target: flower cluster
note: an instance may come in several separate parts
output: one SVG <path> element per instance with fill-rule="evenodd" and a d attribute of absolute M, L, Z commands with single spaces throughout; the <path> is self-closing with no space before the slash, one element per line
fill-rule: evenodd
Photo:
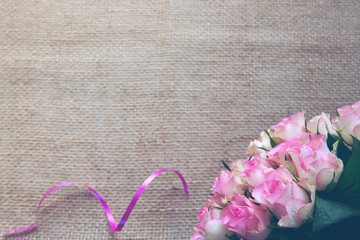
<path fill-rule="evenodd" d="M 193 233 L 193 240 L 218 240 L 239 239 L 256 240 L 266 239 L 271 233 L 274 228 L 298 228 L 310 222 L 318 227 L 315 211 L 320 214 L 322 205 L 316 204 L 317 198 L 321 199 L 322 194 L 330 199 L 325 201 L 336 200 L 331 192 L 337 191 L 336 197 L 341 193 L 341 189 L 354 184 L 350 179 L 355 179 L 355 185 L 360 182 L 350 174 L 345 174 L 345 162 L 353 162 L 351 167 L 358 167 L 360 164 L 354 164 L 355 160 L 360 161 L 357 154 L 351 154 L 355 146 L 360 138 L 360 100 L 354 104 L 337 109 L 338 116 L 330 120 L 330 114 L 323 113 L 306 121 L 304 111 L 287 118 L 283 118 L 279 124 L 271 126 L 268 130 L 261 132 L 260 137 L 250 142 L 246 154 L 246 159 L 236 160 L 229 167 L 224 163 L 226 170 L 221 171 L 212 188 L 213 193 L 212 198 L 207 201 L 205 207 L 201 209 L 198 217 L 199 222 L 195 227 Z M 359 188 L 354 190 L 353 194 L 360 194 Z"/>

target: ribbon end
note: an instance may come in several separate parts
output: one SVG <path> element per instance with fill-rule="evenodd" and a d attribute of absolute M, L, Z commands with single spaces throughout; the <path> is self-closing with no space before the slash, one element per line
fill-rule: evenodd
<path fill-rule="evenodd" d="M 189 193 L 187 188 L 185 191 L 184 191 L 187 197 L 188 200 L 189 198 Z"/>

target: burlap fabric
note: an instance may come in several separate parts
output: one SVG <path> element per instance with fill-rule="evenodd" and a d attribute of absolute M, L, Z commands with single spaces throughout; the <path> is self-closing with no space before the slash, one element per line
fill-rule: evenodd
<path fill-rule="evenodd" d="M 76 187 L 67 187 L 57 190 L 45 200 L 36 230 L 13 236 L 8 239 L 189 239 L 199 210 L 204 205 L 216 176 L 222 168 L 221 159 L 227 162 L 244 157 L 248 142 L 259 135 L 260 131 L 301 110 L 306 110 L 308 118 L 325 111 L 334 115 L 337 107 L 353 103 L 360 98 L 360 1 L 305 0 L 219 1 L 134 1 L 112 0 L 106 1 L 84 0 L 0 0 L 0 231 L 28 225 L 35 221 L 36 207 L 43 194 L 54 185 L 68 181 L 79 182 L 94 187 L 104 196 L 118 221 L 142 181 L 154 171 L 164 168 L 178 169 L 189 183 L 190 198 L 186 199 L 177 176 L 172 173 L 164 173 L 153 182 L 140 199 L 123 231 L 119 233 L 111 233 L 100 203 L 89 191 Z"/>

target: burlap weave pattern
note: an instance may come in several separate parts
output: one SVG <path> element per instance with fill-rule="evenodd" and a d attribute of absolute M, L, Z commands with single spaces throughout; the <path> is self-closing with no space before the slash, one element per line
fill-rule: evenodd
<path fill-rule="evenodd" d="M 92 194 L 78 187 L 67 187 L 56 191 L 45 200 L 39 219 L 40 224 L 35 231 L 15 236 L 9 239 L 189 239 L 199 210 L 205 203 L 214 179 L 222 168 L 221 159 L 227 162 L 244 157 L 248 142 L 269 126 L 290 115 L 302 110 L 307 110 L 307 118 L 326 111 L 334 115 L 337 107 L 353 103 L 360 98 L 360 2 L 323 0 L 202 1 L 198 0 L 127 1 L 121 0 L 98 1 L 92 0 L 0 0 L 0 231 L 28 225 L 35 221 L 35 212 L 38 202 L 46 191 L 58 183 L 70 181 L 78 182 L 94 187 L 104 196 L 118 222 L 136 190 L 147 176 L 158 169 L 171 168 L 180 171 L 189 183 L 190 198 L 186 199 L 176 174 L 166 173 L 159 176 L 143 194 L 123 231 L 112 234 L 100 204 Z"/>

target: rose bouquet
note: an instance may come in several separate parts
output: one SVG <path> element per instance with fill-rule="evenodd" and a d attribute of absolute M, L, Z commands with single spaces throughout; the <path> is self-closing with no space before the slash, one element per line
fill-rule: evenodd
<path fill-rule="evenodd" d="M 212 188 L 213 193 L 211 198 L 207 200 L 205 207 L 201 209 L 198 217 L 199 222 L 195 227 L 193 233 L 193 240 L 236 240 L 245 239 L 249 240 L 274 239 L 284 240 L 289 239 L 336 239 L 350 236 L 355 239 L 360 225 L 360 100 L 354 104 L 337 109 L 338 116 L 330 120 L 330 114 L 324 113 L 306 121 L 304 111 L 287 118 L 282 119 L 280 123 L 272 126 L 267 130 L 262 132 L 257 140 L 251 141 L 247 150 L 247 158 L 235 161 L 229 166 L 223 161 L 226 170 L 221 171 Z"/>

